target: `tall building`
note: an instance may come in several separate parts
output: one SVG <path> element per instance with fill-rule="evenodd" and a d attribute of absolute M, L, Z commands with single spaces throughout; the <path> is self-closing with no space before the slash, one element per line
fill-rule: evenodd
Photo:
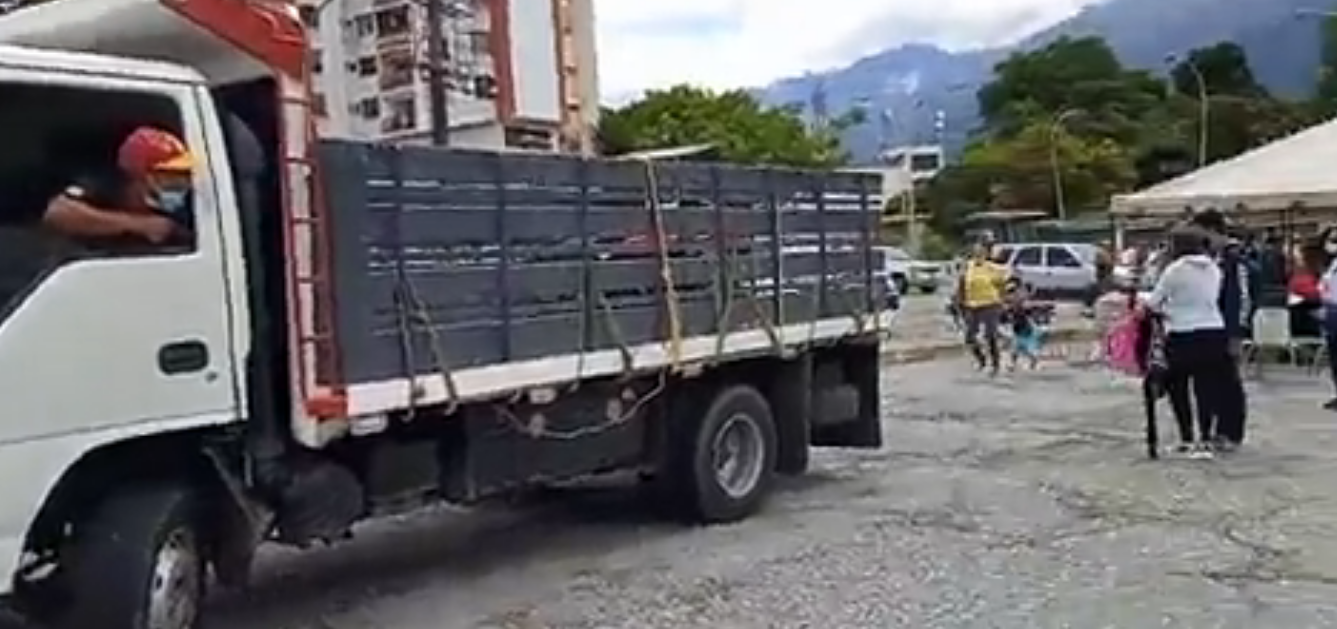
<path fill-rule="evenodd" d="M 477 148 L 591 152 L 598 115 L 598 101 L 593 0 L 300 0 L 302 17 L 312 31 L 317 108 L 322 114 L 321 131 L 328 136 L 423 144 L 431 139 L 427 1 L 442 2 L 443 66 L 449 91 L 448 112 L 451 145 Z"/>

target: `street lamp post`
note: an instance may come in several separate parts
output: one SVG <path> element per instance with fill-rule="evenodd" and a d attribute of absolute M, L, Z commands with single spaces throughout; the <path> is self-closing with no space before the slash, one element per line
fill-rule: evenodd
<path fill-rule="evenodd" d="M 1055 116 L 1050 128 L 1050 156 L 1056 211 L 1060 221 L 1066 220 L 1067 214 L 1063 184 L 1062 173 L 1059 160 L 1058 143 L 1058 133 L 1063 130 L 1063 125 L 1067 120 L 1085 113 L 1082 109 L 1065 109 Z"/>
<path fill-rule="evenodd" d="M 1209 131 L 1209 113 L 1210 109 L 1209 98 L 1205 78 L 1197 64 L 1190 58 L 1186 57 L 1182 60 L 1186 66 L 1193 74 L 1197 83 L 1200 107 L 1199 118 L 1198 161 L 1199 168 L 1206 165 L 1207 158 Z M 1177 55 L 1171 54 L 1166 56 L 1166 64 L 1172 66 L 1180 61 Z"/>

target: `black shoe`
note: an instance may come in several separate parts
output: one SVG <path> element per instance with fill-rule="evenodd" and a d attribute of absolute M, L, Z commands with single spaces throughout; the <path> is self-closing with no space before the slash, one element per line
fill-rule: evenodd
<path fill-rule="evenodd" d="M 1322 407 L 1323 409 L 1331 411 L 1337 411 L 1337 398 L 1333 398 L 1323 404 Z"/>

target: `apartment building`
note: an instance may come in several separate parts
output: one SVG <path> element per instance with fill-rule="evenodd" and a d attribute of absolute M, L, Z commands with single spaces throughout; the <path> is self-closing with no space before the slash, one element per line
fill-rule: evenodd
<path fill-rule="evenodd" d="M 429 80 L 427 1 L 442 2 L 443 64 L 449 94 L 448 111 L 451 145 L 479 148 L 577 152 L 592 153 L 594 129 L 599 119 L 593 0 L 300 0 L 301 15 L 313 34 L 312 62 L 322 132 L 330 136 L 425 144 L 431 138 Z"/>

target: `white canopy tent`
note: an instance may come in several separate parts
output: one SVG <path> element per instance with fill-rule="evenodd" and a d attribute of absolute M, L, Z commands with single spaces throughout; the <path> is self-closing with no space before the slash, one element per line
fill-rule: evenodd
<path fill-rule="evenodd" d="M 1212 207 L 1227 211 L 1242 205 L 1250 210 L 1279 210 L 1299 206 L 1311 208 L 1337 208 L 1337 119 L 1313 127 L 1229 159 L 1135 193 L 1113 197 L 1111 210 L 1115 215 L 1130 217 L 1184 213 L 1186 208 L 1199 209 Z"/>

